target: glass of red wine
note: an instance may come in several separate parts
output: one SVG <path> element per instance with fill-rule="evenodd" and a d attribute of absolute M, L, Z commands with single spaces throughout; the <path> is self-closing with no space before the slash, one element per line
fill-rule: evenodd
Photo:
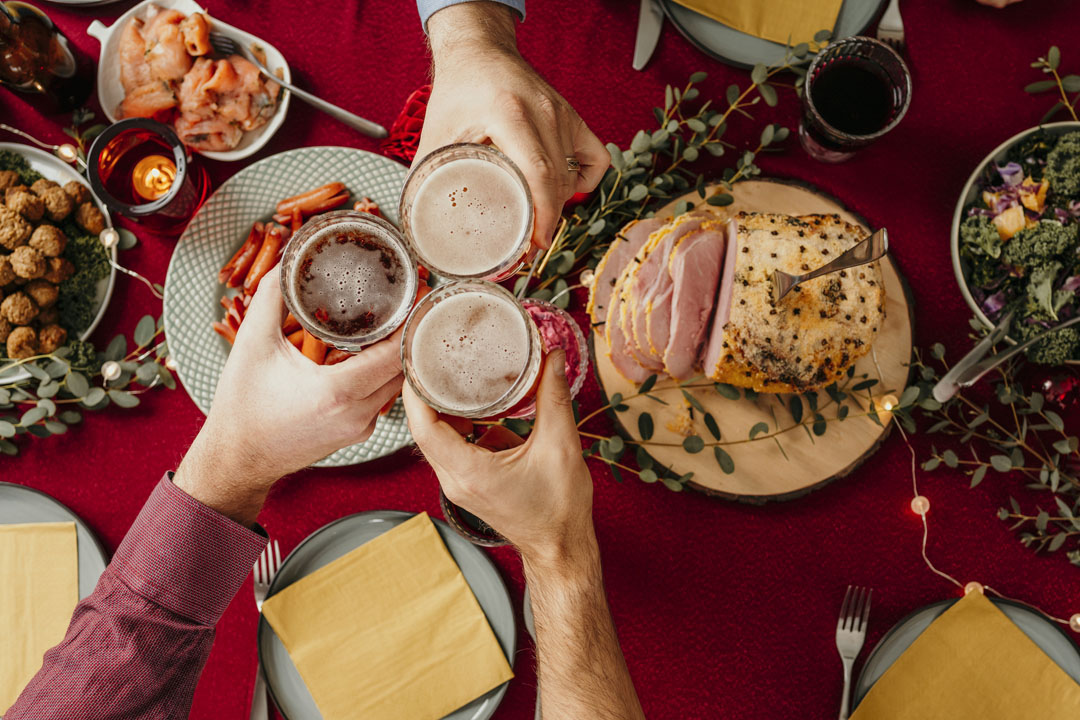
<path fill-rule="evenodd" d="M 911 77 L 908 67 L 897 53 L 885 43 L 869 37 L 855 36 L 832 43 L 819 52 L 808 68 L 803 93 L 803 115 L 799 129 L 800 142 L 810 156 L 820 161 L 834 163 L 846 161 L 859 149 L 868 145 L 894 128 L 904 116 L 910 104 L 911 92 Z"/>
<path fill-rule="evenodd" d="M 63 34 L 42 11 L 24 2 L 0 2 L 0 85 L 22 93 L 43 112 L 50 113 L 66 112 L 82 105 L 88 98 L 93 87 L 92 65 L 72 48 Z"/>

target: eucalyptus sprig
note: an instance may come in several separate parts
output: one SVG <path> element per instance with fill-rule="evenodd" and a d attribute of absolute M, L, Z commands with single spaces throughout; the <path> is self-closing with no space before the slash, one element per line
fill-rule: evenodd
<path fill-rule="evenodd" d="M 1080 121 L 1076 111 L 1076 106 L 1080 96 L 1080 75 L 1075 74 L 1061 75 L 1059 71 L 1061 56 L 1058 46 L 1052 46 L 1046 54 L 1031 63 L 1031 67 L 1039 70 L 1053 78 L 1038 81 L 1031 83 L 1024 88 L 1027 93 L 1038 94 L 1054 91 L 1059 97 L 1057 101 L 1043 117 L 1041 122 L 1046 123 L 1062 110 L 1067 110 L 1073 121 Z M 1068 93 L 1077 93 L 1070 100 Z"/>
<path fill-rule="evenodd" d="M 722 138 L 735 114 L 752 120 L 749 110 L 761 103 L 774 107 L 778 102 L 775 76 L 786 71 L 796 73 L 795 88 L 802 86 L 810 48 L 806 42 L 788 48 L 781 63 L 771 67 L 760 64 L 752 69 L 748 85 L 730 84 L 721 102 L 712 99 L 699 102 L 702 93 L 697 86 L 708 77 L 704 72 L 694 72 L 683 87 L 666 86 L 663 107 L 654 107 L 655 129 L 637 131 L 627 149 L 608 143 L 611 165 L 595 191 L 561 220 L 549 250 L 535 261 L 536 268 L 521 270 L 514 292 L 520 292 L 531 275 L 535 281 L 528 289 L 528 295 L 566 307 L 569 301 L 570 275 L 586 267 L 594 267 L 615 237 L 629 221 L 650 216 L 657 208 L 695 189 L 702 201 L 715 206 L 730 205 L 732 183 L 761 173 L 754 161 L 758 154 L 790 136 L 788 128 L 768 123 L 761 131 L 756 147 L 737 153 L 733 165 L 721 171 L 720 189 L 708 196 L 706 176 L 690 169 L 704 155 L 720 157 L 736 148 Z M 693 208 L 695 203 L 683 201 L 673 210 L 676 216 Z M 814 42 L 827 42 L 830 33 L 821 31 Z"/>
<path fill-rule="evenodd" d="M 0 364 L 0 453 L 14 456 L 20 448 L 12 439 L 25 435 L 41 438 L 66 433 L 69 425 L 80 423 L 84 417 L 81 411 L 96 411 L 112 405 L 132 409 L 140 404 L 139 394 L 159 385 L 175 389 L 175 377 L 167 366 L 168 355 L 160 320 L 146 314 L 137 324 L 132 337 L 134 348 L 129 350 L 128 338 L 121 334 L 114 337 L 103 352 L 97 352 L 91 343 L 75 341 L 53 352 Z"/>
<path fill-rule="evenodd" d="M 926 361 L 918 351 L 914 365 L 918 377 L 916 405 L 929 425 L 925 432 L 947 438 L 952 447 L 940 449 L 935 445 L 929 458 L 921 466 L 929 472 L 943 466 L 960 471 L 969 478 L 970 487 L 975 488 L 992 473 L 1006 479 L 1022 479 L 1026 488 L 1037 491 L 1043 500 L 1027 511 L 1016 498 L 1010 497 L 1010 508 L 999 508 L 998 516 L 1020 532 L 1020 540 L 1026 547 L 1051 552 L 1066 548 L 1071 562 L 1080 566 L 1080 521 L 1076 517 L 1080 501 L 1080 440 L 1060 415 L 1049 406 L 1044 395 L 1037 391 L 1027 392 L 1017 380 L 1021 360 L 997 368 L 992 382 L 980 388 L 963 388 L 944 405 L 932 397 L 932 388 L 948 368 L 943 345 L 934 344 Z"/>
<path fill-rule="evenodd" d="M 96 116 L 93 111 L 85 107 L 80 107 L 73 111 L 71 125 L 63 128 L 63 132 L 74 140 L 79 158 L 85 163 L 86 159 L 86 152 L 95 138 L 106 129 L 107 125 L 102 123 L 93 124 L 85 128 L 81 127 L 92 122 Z"/>

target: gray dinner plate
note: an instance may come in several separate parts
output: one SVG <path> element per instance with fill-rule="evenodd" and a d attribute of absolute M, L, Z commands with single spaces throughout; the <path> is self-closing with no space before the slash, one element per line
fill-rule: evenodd
<path fill-rule="evenodd" d="M 103 547 L 85 523 L 64 505 L 42 492 L 20 485 L 0 482 L 0 525 L 51 522 L 75 522 L 77 539 L 79 599 L 83 599 L 92 593 L 100 576 L 108 563 L 108 558 Z"/>
<path fill-rule="evenodd" d="M 358 513 L 335 521 L 321 528 L 309 536 L 288 555 L 269 590 L 270 596 L 412 517 L 415 513 L 383 510 Z M 511 666 L 516 652 L 516 624 L 510 595 L 494 564 L 482 550 L 460 536 L 442 521 L 432 518 L 439 533 L 484 612 Z M 289 720 L 309 720 L 323 718 L 287 651 L 265 618 L 261 618 L 258 631 L 258 655 L 273 699 L 282 715 Z M 509 683 L 505 683 L 447 716 L 445 720 L 485 720 L 492 715 L 504 696 Z M 353 622 L 362 622 L 363 618 L 352 618 Z"/>
<path fill-rule="evenodd" d="M 739 67 L 750 67 L 759 63 L 774 65 L 782 63 L 785 53 L 785 45 L 744 33 L 687 8 L 672 0 L 661 0 L 665 13 L 682 35 L 703 52 L 720 61 Z M 844 0 L 833 32 L 834 40 L 864 33 L 887 0 Z"/>
<path fill-rule="evenodd" d="M 931 604 L 913 612 L 894 626 L 878 643 L 867 659 L 854 688 L 853 702 L 856 708 L 870 689 L 885 672 L 931 624 L 938 617 L 957 600 L 945 600 Z M 1080 649 L 1059 626 L 1029 607 L 1017 602 L 995 598 L 989 598 L 1024 633 L 1073 679 L 1080 683 Z"/>

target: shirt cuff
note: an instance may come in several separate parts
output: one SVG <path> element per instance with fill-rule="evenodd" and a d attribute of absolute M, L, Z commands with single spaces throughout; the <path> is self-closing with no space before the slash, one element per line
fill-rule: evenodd
<path fill-rule="evenodd" d="M 167 473 L 156 486 L 113 557 L 110 570 L 134 592 L 155 604 L 200 624 L 214 626 L 244 581 L 267 542 L 266 538 L 207 507 L 175 486 Z"/>
<path fill-rule="evenodd" d="M 447 7 L 465 2 L 469 2 L 474 0 L 417 0 L 417 5 L 422 25 L 426 34 L 428 19 L 436 12 Z M 508 6 L 516 11 L 523 22 L 525 18 L 525 0 L 493 0 Z"/>

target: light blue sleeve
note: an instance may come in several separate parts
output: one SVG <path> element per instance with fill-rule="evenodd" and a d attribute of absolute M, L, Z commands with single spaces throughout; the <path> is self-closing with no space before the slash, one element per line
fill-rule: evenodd
<path fill-rule="evenodd" d="M 449 6 L 471 1 L 472 0 L 417 0 L 417 5 L 422 25 L 426 33 L 427 21 L 437 11 Z M 523 21 L 525 17 L 525 0 L 495 0 L 514 9 L 520 16 Z"/>

